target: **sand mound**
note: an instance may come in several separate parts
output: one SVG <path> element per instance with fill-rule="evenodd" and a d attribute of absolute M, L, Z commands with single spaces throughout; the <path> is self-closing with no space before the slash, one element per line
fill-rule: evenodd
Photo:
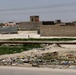
<path fill-rule="evenodd" d="M 47 46 L 43 49 L 45 50 L 38 49 L 34 49 L 26 51 L 25 51 L 21 53 L 12 54 L 0 55 L 0 58 L 11 57 L 23 56 L 27 57 L 25 56 L 30 56 L 41 55 L 42 53 L 55 52 L 62 52 L 60 53 L 71 51 L 76 51 L 76 48 L 73 49 L 71 45 L 71 48 L 66 48 L 57 44 L 53 44 L 48 46 Z M 70 46 L 69 45 L 69 47 L 70 47 Z"/>

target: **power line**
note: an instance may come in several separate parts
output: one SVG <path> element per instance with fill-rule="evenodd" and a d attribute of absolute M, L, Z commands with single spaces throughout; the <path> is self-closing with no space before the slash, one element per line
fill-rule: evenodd
<path fill-rule="evenodd" d="M 68 9 L 56 10 L 49 10 L 45 11 L 47 10 L 36 11 L 32 11 L 28 12 L 30 11 L 26 12 L 27 11 L 21 12 L 13 12 L 9 13 L 11 12 L 6 13 L 4 12 L 5 13 L 0 13 L 0 15 L 18 15 L 23 14 L 21 15 L 30 14 L 50 14 L 48 13 L 54 14 L 65 13 L 69 13 L 74 12 L 75 13 L 76 12 L 76 8 L 72 9 Z"/>
<path fill-rule="evenodd" d="M 48 5 L 40 6 L 36 6 L 24 8 L 18 8 L 10 9 L 6 9 L 0 10 L 0 12 L 9 11 L 14 11 L 27 10 L 32 10 L 39 9 L 52 8 L 64 7 L 71 6 L 76 6 L 76 2 L 69 2 L 71 3 L 66 3 L 56 4 Z"/>

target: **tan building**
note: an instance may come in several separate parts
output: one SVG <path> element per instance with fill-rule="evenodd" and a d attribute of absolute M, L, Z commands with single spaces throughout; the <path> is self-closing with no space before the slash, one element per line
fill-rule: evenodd
<path fill-rule="evenodd" d="M 45 25 L 43 22 L 40 28 L 40 35 L 43 36 L 76 36 L 76 23 L 72 22 L 74 23 L 63 23 L 60 21 L 61 22 L 57 21 L 59 22 L 52 22 L 54 23 L 50 22 L 49 24 L 47 21 Z"/>
<path fill-rule="evenodd" d="M 18 30 L 21 31 L 28 31 L 26 30 L 30 31 L 34 31 L 35 30 L 40 31 L 40 25 L 43 23 L 39 21 L 39 16 L 30 16 L 30 22 L 20 22 L 15 24 L 18 26 Z"/>
<path fill-rule="evenodd" d="M 12 22 L 7 22 L 9 23 L 5 23 L 5 26 L 16 26 L 16 23 Z"/>
<path fill-rule="evenodd" d="M 76 21 L 75 21 L 71 23 L 72 22 L 64 23 L 60 21 L 62 20 L 55 20 L 55 22 L 53 21 L 41 21 L 43 22 L 39 21 L 39 16 L 30 16 L 30 22 L 24 22 L 16 23 L 17 27 L 18 25 L 18 30 L 21 31 L 28 31 L 26 30 L 30 31 L 34 31 L 34 30 L 38 31 L 38 34 L 39 32 L 41 36 L 76 36 Z"/>

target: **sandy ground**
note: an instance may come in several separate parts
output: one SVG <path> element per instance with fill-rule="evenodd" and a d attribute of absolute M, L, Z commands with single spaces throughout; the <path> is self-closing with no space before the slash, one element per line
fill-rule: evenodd
<path fill-rule="evenodd" d="M 76 70 L 72 70 L 64 69 L 55 69 L 41 68 L 32 68 L 18 67 L 10 67 L 6 66 L 8 67 L 0 67 L 0 75 L 76 75 Z"/>
<path fill-rule="evenodd" d="M 52 44 L 54 45 L 50 45 L 45 47 L 44 46 L 45 50 L 35 49 L 27 51 L 22 52 L 22 53 L 11 54 L 7 55 L 9 54 L 4 55 L 0 55 L 0 58 L 11 57 L 16 57 L 23 56 L 27 57 L 28 56 L 41 55 L 42 53 L 53 52 L 60 52 L 62 54 L 69 51 L 76 51 L 76 45 L 63 45 L 65 44 L 61 45 L 61 47 L 56 46 L 58 45 Z M 31 36 L 29 38 L 62 38 L 60 37 L 39 37 L 41 36 L 37 34 L 37 31 L 30 31 L 32 32 L 28 31 L 24 31 L 22 32 L 22 31 L 17 34 L 13 34 L 9 35 L 11 34 L 7 34 L 3 35 L 5 34 L 0 34 L 0 39 L 5 39 L 18 38 L 28 38 L 28 35 Z M 73 36 L 73 38 L 74 38 L 74 37 Z"/>
<path fill-rule="evenodd" d="M 61 53 L 71 51 L 76 51 L 76 46 L 74 45 L 61 45 L 61 47 L 59 47 L 55 44 L 52 44 L 54 45 L 50 45 L 45 47 L 44 46 L 45 50 L 36 49 L 25 51 L 21 53 L 11 54 L 7 55 L 9 54 L 4 55 L 0 55 L 0 58 L 10 57 L 14 57 L 25 56 L 26 57 L 27 56 L 31 56 L 31 57 L 35 55 L 41 55 L 42 53 L 55 52 L 60 52 Z"/>
<path fill-rule="evenodd" d="M 0 34 L 0 39 L 8 39 L 19 38 L 76 38 L 76 37 L 62 37 L 64 36 L 60 37 L 58 36 L 59 37 L 54 36 L 44 37 L 45 36 L 40 36 L 40 34 L 37 34 L 37 31 L 19 31 L 18 34 Z M 30 37 L 28 37 L 28 36 L 29 36 Z"/>
<path fill-rule="evenodd" d="M 20 38 L 28 38 L 29 35 L 29 38 L 39 38 L 41 36 L 37 34 L 37 31 L 19 31 L 18 34 L 0 34 L 0 39 L 7 39 Z"/>

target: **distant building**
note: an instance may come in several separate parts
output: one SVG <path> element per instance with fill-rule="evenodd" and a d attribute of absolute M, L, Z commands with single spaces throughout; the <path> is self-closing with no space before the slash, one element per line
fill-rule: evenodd
<path fill-rule="evenodd" d="M 76 25 L 73 21 L 73 23 L 70 22 L 66 23 L 62 23 L 59 19 L 58 21 L 47 23 L 49 22 L 45 22 L 45 25 L 42 21 L 42 25 L 40 27 L 40 35 L 43 36 L 76 36 Z"/>
<path fill-rule="evenodd" d="M 9 22 L 4 24 L 6 25 L 4 26 L 15 26 L 17 24 L 13 22 Z"/>
<path fill-rule="evenodd" d="M 61 20 L 49 21 L 41 21 L 39 20 L 39 16 L 35 15 L 36 16 L 30 16 L 30 22 L 20 22 L 16 23 L 12 22 L 5 23 L 5 26 L 4 24 L 0 24 L 0 33 L 17 33 L 19 31 L 38 31 L 38 33 L 42 36 L 76 36 L 76 21 L 64 23 L 65 22 L 61 22 Z"/>
<path fill-rule="evenodd" d="M 30 16 L 30 22 L 39 22 L 39 16 Z"/>
<path fill-rule="evenodd" d="M 30 22 L 20 22 L 15 24 L 18 26 L 18 30 L 21 31 L 28 31 L 26 30 L 30 31 L 34 31 L 35 30 L 39 32 L 40 31 L 40 27 L 42 23 L 42 22 L 39 21 L 39 16 L 30 16 Z"/>
<path fill-rule="evenodd" d="M 26 30 L 30 31 L 34 31 L 34 30 L 38 31 L 38 34 L 39 32 L 41 36 L 76 36 L 76 21 L 72 22 L 64 23 L 60 21 L 62 20 L 48 21 L 39 21 L 39 16 L 30 16 L 30 22 L 20 22 L 15 24 L 18 26 L 18 30 L 21 31 L 28 31 Z"/>

